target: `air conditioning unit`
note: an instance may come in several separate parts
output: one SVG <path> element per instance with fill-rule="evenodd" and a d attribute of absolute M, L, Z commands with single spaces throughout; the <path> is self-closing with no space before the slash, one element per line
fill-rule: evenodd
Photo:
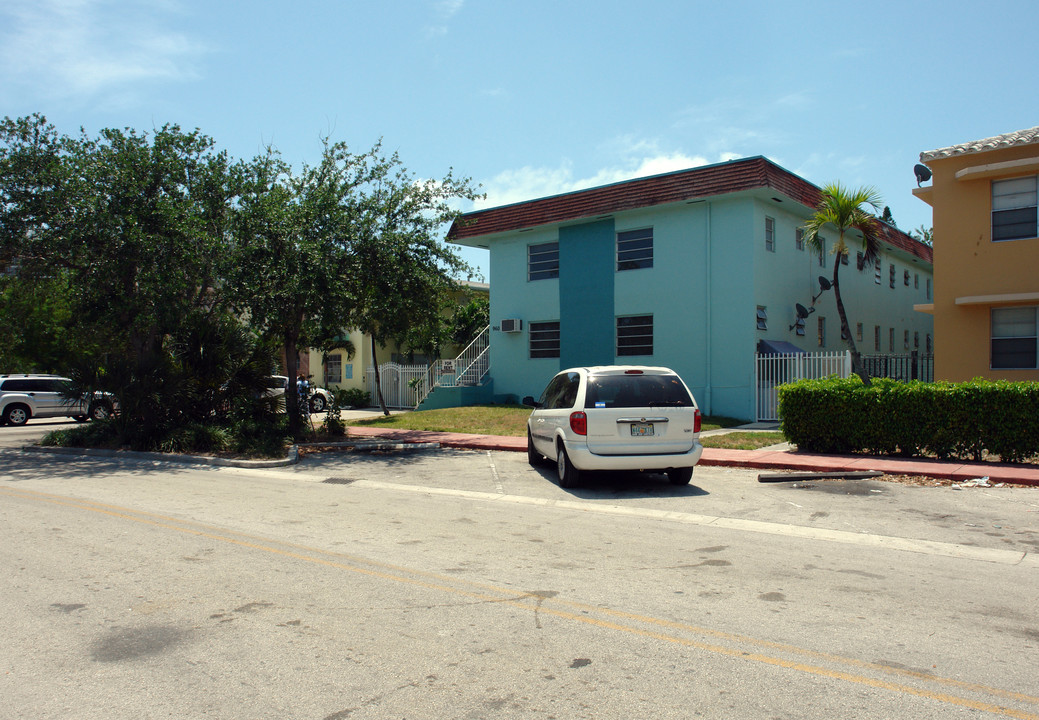
<path fill-rule="evenodd" d="M 502 332 L 509 333 L 517 333 L 522 331 L 522 320 L 513 318 L 514 319 L 502 319 L 500 327 Z"/>

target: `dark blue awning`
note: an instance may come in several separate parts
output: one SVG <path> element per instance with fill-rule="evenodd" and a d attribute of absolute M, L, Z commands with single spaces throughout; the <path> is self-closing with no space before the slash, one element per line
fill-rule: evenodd
<path fill-rule="evenodd" d="M 765 340 L 763 339 L 758 341 L 758 353 L 763 354 L 778 354 L 782 355 L 795 354 L 807 354 L 807 352 L 790 343 L 785 341 Z"/>

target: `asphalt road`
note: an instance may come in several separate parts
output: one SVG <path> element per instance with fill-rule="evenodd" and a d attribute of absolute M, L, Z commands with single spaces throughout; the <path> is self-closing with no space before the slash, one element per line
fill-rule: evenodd
<path fill-rule="evenodd" d="M 32 454 L 16 450 L 29 427 L 0 429 L 0 699 L 1 718 L 617 718 L 1039 718 L 1039 491 L 1031 488 L 920 488 L 874 482 L 759 484 L 754 472 L 699 467 L 689 488 L 673 488 L 661 476 L 601 475 L 568 492 L 553 483 L 551 469 L 532 470 L 523 454 L 446 450 L 308 456 L 296 467 L 259 470 Z"/>

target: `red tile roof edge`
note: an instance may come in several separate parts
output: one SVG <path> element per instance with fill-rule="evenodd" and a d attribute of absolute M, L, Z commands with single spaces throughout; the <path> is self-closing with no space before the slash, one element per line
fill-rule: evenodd
<path fill-rule="evenodd" d="M 713 197 L 758 188 L 771 188 L 808 208 L 814 208 L 821 198 L 821 189 L 762 156 L 746 158 L 659 175 L 623 181 L 613 184 L 466 213 L 453 222 L 446 239 L 455 242 L 461 240 L 619 212 L 665 204 Z M 933 264 L 932 249 L 894 227 L 881 223 L 881 237 L 885 243 Z"/>

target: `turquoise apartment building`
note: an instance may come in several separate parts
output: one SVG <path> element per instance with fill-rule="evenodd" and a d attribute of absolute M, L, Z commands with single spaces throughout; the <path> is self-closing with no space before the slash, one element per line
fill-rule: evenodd
<path fill-rule="evenodd" d="M 835 257 L 828 246 L 821 256 L 802 243 L 799 229 L 820 199 L 819 188 L 765 158 L 751 157 L 468 213 L 455 221 L 447 236 L 451 243 L 490 249 L 490 373 L 495 397 L 537 395 L 558 370 L 574 366 L 621 364 L 662 365 L 675 369 L 691 388 L 705 413 L 747 419 L 755 418 L 755 352 L 844 351 L 834 294 L 820 289 L 819 276 L 831 279 Z M 890 225 L 884 225 L 880 265 L 857 270 L 855 252 L 860 240 L 849 238 L 850 255 L 841 271 L 841 290 L 859 350 L 865 354 L 931 352 L 932 318 L 912 308 L 932 300 L 932 250 Z M 796 304 L 813 310 L 798 324 Z"/>

